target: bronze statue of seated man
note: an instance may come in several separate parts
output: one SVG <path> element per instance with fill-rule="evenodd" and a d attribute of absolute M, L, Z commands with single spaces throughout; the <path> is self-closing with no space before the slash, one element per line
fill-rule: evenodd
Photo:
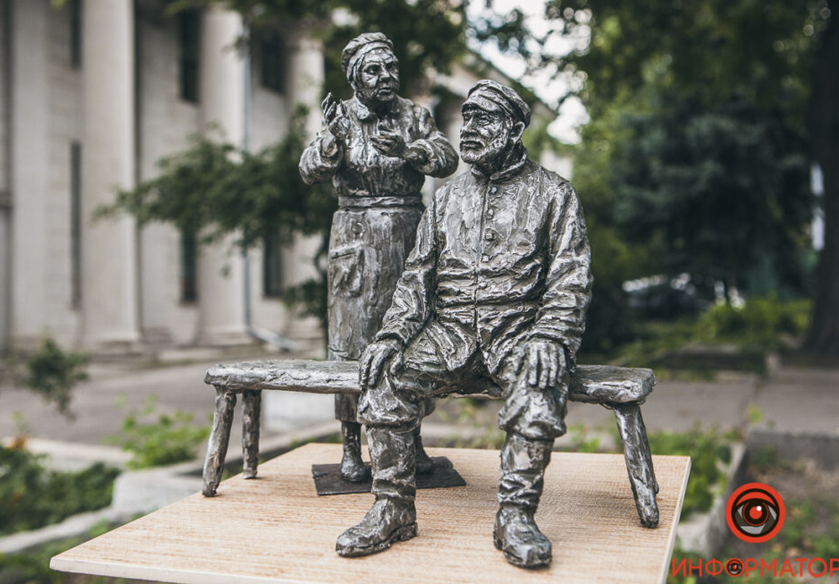
<path fill-rule="evenodd" d="M 534 520 L 554 439 L 564 433 L 569 371 L 573 370 L 591 294 L 590 251 L 580 204 L 571 183 L 528 159 L 520 138 L 530 121 L 530 108 L 513 89 L 485 79 L 472 87 L 462 109 L 460 155 L 472 168 L 438 190 L 419 223 L 416 241 L 376 339 L 363 353 L 359 374 L 362 390 L 357 419 L 367 426 L 376 501 L 363 520 L 337 538 L 336 550 L 344 557 L 371 554 L 416 536 L 414 430 L 421 418 L 423 400 L 493 383 L 500 387 L 505 400 L 497 424 L 508 433 L 502 451 L 494 542 L 511 564 L 531 568 L 547 565 L 551 559 L 551 542 L 540 532 Z"/>

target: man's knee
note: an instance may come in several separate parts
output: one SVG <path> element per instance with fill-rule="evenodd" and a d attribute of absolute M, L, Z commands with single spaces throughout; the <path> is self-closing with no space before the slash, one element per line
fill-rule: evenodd
<path fill-rule="evenodd" d="M 406 391 L 405 384 L 396 368 L 388 366 L 385 370 L 377 384 L 364 390 L 359 398 L 358 411 L 358 421 L 369 426 L 413 427 L 417 425 L 421 416 L 419 400 L 410 391 Z"/>
<path fill-rule="evenodd" d="M 540 389 L 519 380 L 507 387 L 505 403 L 498 414 L 498 426 L 508 432 L 512 432 L 527 438 L 537 440 L 551 440 L 566 434 L 566 399 L 567 391 L 565 387 Z"/>

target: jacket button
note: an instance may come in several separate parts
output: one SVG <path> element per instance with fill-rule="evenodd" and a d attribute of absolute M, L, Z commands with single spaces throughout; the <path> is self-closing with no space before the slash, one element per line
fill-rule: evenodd
<path fill-rule="evenodd" d="M 490 259 L 488 255 L 484 254 L 481 258 L 481 261 L 485 263 L 489 262 L 489 258 Z"/>
<path fill-rule="evenodd" d="M 485 233 L 485 240 L 490 241 L 491 241 L 494 239 L 494 235 L 492 232 L 489 232 Z"/>

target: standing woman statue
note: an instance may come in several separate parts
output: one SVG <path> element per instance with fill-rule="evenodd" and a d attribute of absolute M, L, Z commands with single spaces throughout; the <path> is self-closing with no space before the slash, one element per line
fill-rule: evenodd
<path fill-rule="evenodd" d="M 429 111 L 407 99 L 398 96 L 399 70 L 392 43 L 383 33 L 365 33 L 349 42 L 342 52 L 342 67 L 355 94 L 351 100 L 338 101 L 329 94 L 323 102 L 324 129 L 304 151 L 299 166 L 302 178 L 308 185 L 332 179 L 339 202 L 339 210 L 334 214 L 330 238 L 328 269 L 328 358 L 332 360 L 358 360 L 380 327 L 408 255 L 415 242 L 416 231 L 423 209 L 420 191 L 426 176 L 445 177 L 453 173 L 459 160 L 453 146 L 438 129 Z M 369 476 L 360 453 L 360 425 L 357 421 L 358 396 L 336 394 L 335 417 L 342 422 L 343 450 L 341 473 L 346 480 L 360 482 Z M 430 471 L 432 464 L 422 447 L 418 426 L 416 430 L 417 472 Z M 421 407 L 423 416 L 434 410 L 433 401 L 427 398 Z"/>

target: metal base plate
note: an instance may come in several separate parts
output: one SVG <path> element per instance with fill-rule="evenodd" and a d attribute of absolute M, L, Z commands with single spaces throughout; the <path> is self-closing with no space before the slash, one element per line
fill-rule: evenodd
<path fill-rule="evenodd" d="M 343 479 L 340 472 L 340 464 L 312 464 L 312 472 L 318 495 L 335 495 L 370 492 L 372 480 L 369 478 L 364 481 L 356 483 L 350 482 Z M 454 468 L 450 460 L 446 457 L 431 457 L 434 465 L 430 472 L 416 475 L 417 489 L 447 488 L 447 487 L 466 486 L 466 482 Z"/>

